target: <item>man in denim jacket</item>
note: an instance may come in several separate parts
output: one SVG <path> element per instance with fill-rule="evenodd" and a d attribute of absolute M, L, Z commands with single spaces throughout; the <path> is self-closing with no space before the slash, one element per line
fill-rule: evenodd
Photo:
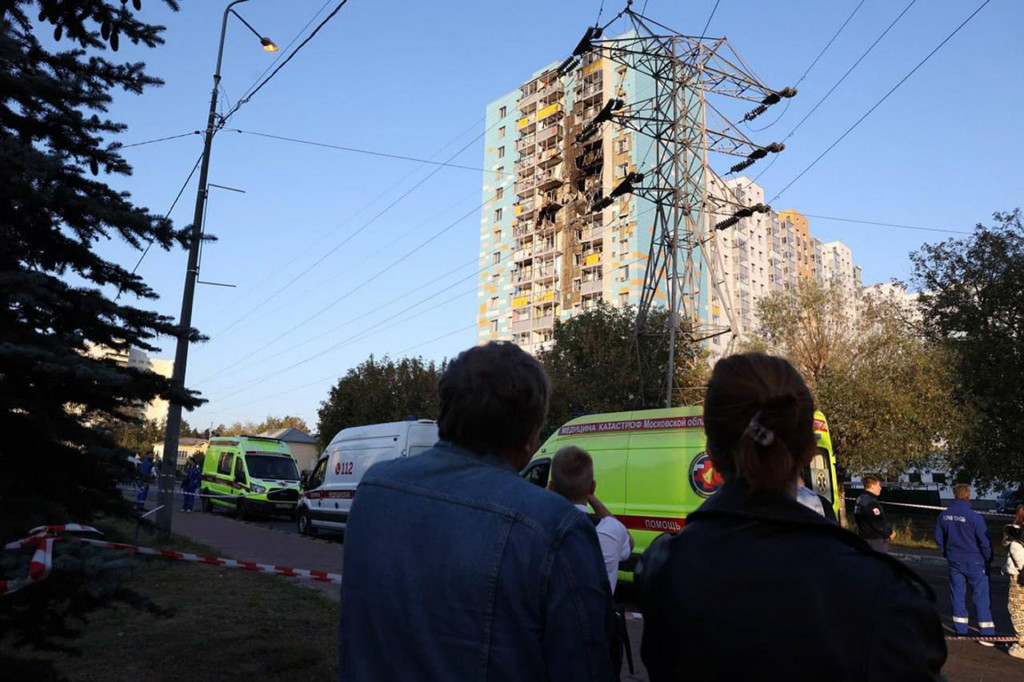
<path fill-rule="evenodd" d="M 536 449 L 547 408 L 549 382 L 538 362 L 513 344 L 493 342 L 464 352 L 449 364 L 440 382 L 439 442 L 424 454 L 377 464 L 368 471 L 358 489 L 346 531 L 341 620 L 340 675 L 346 682 L 424 680 L 555 680 L 614 680 L 608 638 L 613 625 L 610 590 L 593 524 L 562 497 L 528 483 L 517 475 Z"/>

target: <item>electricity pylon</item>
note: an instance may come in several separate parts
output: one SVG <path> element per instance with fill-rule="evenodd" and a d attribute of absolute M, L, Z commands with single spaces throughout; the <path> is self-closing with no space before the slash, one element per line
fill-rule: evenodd
<path fill-rule="evenodd" d="M 597 50 L 605 58 L 633 70 L 650 81 L 652 95 L 629 103 L 612 97 L 579 135 L 584 138 L 609 120 L 645 136 L 652 146 L 644 160 L 606 195 L 593 203 L 592 210 L 599 211 L 630 195 L 642 197 L 654 204 L 654 222 L 636 322 L 636 334 L 668 333 L 669 356 L 666 371 L 666 406 L 673 405 L 675 356 L 684 320 L 687 344 L 697 344 L 735 329 L 731 298 L 721 291 L 722 283 L 711 245 L 716 229 L 724 229 L 757 212 L 769 212 L 770 206 L 745 206 L 729 191 L 709 192 L 709 184 L 726 188 L 708 162 L 709 153 L 743 158 L 728 170 L 737 173 L 770 153 L 779 153 L 784 145 L 754 143 L 718 109 L 714 101 L 739 100 L 755 104 L 741 119 L 749 122 L 774 104 L 797 93 L 792 87 L 776 91 L 764 85 L 725 39 L 684 35 L 632 10 L 631 3 L 607 25 L 591 27 L 559 71 L 567 74 L 582 55 Z M 660 293 L 669 312 L 667 330 L 647 330 L 649 313 Z M 713 290 L 722 305 L 728 325 L 714 325 L 706 314 L 709 293 Z M 623 17 L 630 27 L 616 38 L 603 37 L 604 29 Z M 712 216 L 729 216 L 712 225 Z M 644 165 L 648 155 L 653 157 L 649 165 Z"/>

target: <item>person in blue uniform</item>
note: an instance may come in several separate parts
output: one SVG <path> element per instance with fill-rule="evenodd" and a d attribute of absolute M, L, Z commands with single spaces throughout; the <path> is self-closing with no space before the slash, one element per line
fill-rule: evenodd
<path fill-rule="evenodd" d="M 136 507 L 138 511 L 144 510 L 150 484 L 153 472 L 153 456 L 150 454 L 145 457 L 140 465 Z"/>
<path fill-rule="evenodd" d="M 940 515 L 936 526 L 935 539 L 940 551 L 947 558 L 954 628 L 956 633 L 963 636 L 968 634 L 969 616 L 966 601 L 969 583 L 982 637 L 995 635 L 988 576 L 988 565 L 993 557 L 993 548 L 987 528 L 981 516 L 970 507 L 970 487 L 964 483 L 953 486 L 954 502 Z M 981 642 L 988 647 L 993 645 L 987 642 Z"/>
<path fill-rule="evenodd" d="M 192 512 L 194 507 L 196 493 L 200 485 L 200 471 L 198 466 L 194 459 L 190 458 L 180 484 L 183 494 L 183 512 Z"/>

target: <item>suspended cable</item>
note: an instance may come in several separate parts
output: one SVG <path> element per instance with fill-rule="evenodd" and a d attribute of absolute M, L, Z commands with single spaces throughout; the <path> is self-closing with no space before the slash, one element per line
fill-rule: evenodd
<path fill-rule="evenodd" d="M 789 140 L 797 131 L 819 108 L 873 50 L 879 43 L 910 9 L 915 4 L 916 0 L 911 0 L 904 8 L 890 23 L 885 29 L 825 94 L 782 140 L 783 144 Z M 779 157 L 777 156 L 754 178 L 755 182 L 772 167 Z"/>
<path fill-rule="evenodd" d="M 909 230 L 928 231 L 933 232 L 969 235 L 974 234 L 968 231 L 945 229 L 921 226 L 862 220 L 820 215 L 805 213 L 801 212 L 805 217 L 823 220 L 878 226 L 896 228 Z"/>
<path fill-rule="evenodd" d="M 992 1 L 985 0 L 977 8 L 929 53 L 856 121 L 768 202 L 772 203 L 800 179 L 855 129 L 930 59 L 935 54 L 965 26 L 985 7 Z"/>
<path fill-rule="evenodd" d="M 237 133 L 317 147 L 406 161 L 411 161 L 426 165 L 433 165 L 450 168 L 479 172 L 494 173 L 495 175 L 514 176 L 514 173 L 499 172 L 479 167 L 469 166 L 390 153 L 302 139 L 267 133 L 237 129 L 225 129 Z"/>
<path fill-rule="evenodd" d="M 349 0 L 341 0 L 338 4 L 294 50 L 264 79 L 253 89 L 243 97 L 238 100 L 235 105 L 220 121 L 220 127 L 242 107 L 246 104 L 282 70 L 341 10 Z"/>
<path fill-rule="evenodd" d="M 285 338 L 325 313 L 343 300 L 355 293 L 393 269 L 471 216 L 478 215 L 479 211 L 488 202 L 484 202 L 435 233 L 400 257 L 361 282 L 317 311 L 264 344 L 203 380 L 208 381 L 222 374 L 270 346 Z"/>
<path fill-rule="evenodd" d="M 706 35 L 709 27 L 716 12 L 721 0 L 716 0 L 715 4 L 705 24 L 704 28 L 701 33 L 700 39 L 703 39 Z"/>
<path fill-rule="evenodd" d="M 421 164 L 404 175 L 354 212 L 344 221 L 322 235 L 305 249 L 297 254 L 279 269 L 285 271 L 311 251 L 315 249 L 325 240 L 352 222 L 357 217 L 361 215 L 374 204 L 415 174 L 425 164 Z M 448 148 L 466 134 L 470 132 L 480 124 L 479 119 L 460 132 L 432 155 L 430 160 Z M 219 318 L 230 308 L 235 309 L 240 301 L 244 300 L 258 290 L 259 286 L 247 290 L 242 296 L 231 301 L 228 305 L 210 317 Z M 267 282 L 272 280 L 262 280 L 261 284 Z"/>
<path fill-rule="evenodd" d="M 438 166 L 354 231 L 347 236 L 339 243 L 324 253 L 315 261 L 301 271 L 272 294 L 214 335 L 219 337 L 261 308 L 353 239 L 440 171 L 444 166 Z M 484 136 L 488 131 L 484 131 L 451 155 L 444 163 L 448 163 Z"/>
<path fill-rule="evenodd" d="M 115 142 L 111 145 L 110 150 L 120 150 L 147 145 L 165 141 L 168 141 L 201 134 L 201 131 L 196 130 L 180 134 L 163 137 L 127 144 L 120 144 Z"/>

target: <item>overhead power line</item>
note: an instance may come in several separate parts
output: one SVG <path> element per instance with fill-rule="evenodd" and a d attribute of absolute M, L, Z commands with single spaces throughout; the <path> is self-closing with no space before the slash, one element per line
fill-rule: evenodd
<path fill-rule="evenodd" d="M 969 235 L 973 233 L 968 231 L 944 229 L 939 228 L 883 222 L 862 220 L 820 215 L 805 213 L 801 212 L 805 217 L 831 221 L 886 227 L 903 229 L 944 233 Z"/>
<path fill-rule="evenodd" d="M 333 0 L 326 0 L 307 22 L 277 54 L 275 58 L 241 95 L 239 99 L 243 98 L 251 93 L 252 91 L 272 69 L 274 69 L 280 60 L 286 56 L 291 48 L 302 35 L 314 22 Z"/>
<path fill-rule="evenodd" d="M 434 165 L 449 168 L 489 173 L 506 176 L 514 176 L 514 173 L 499 172 L 480 167 L 470 166 L 408 156 L 329 143 L 302 139 L 279 135 L 235 128 L 227 130 L 243 134 L 316 147 L 375 156 L 397 160 L 417 162 L 426 165 Z"/>
<path fill-rule="evenodd" d="M 479 259 L 475 258 L 470 261 L 461 264 L 443 274 L 402 293 L 386 302 L 376 305 L 369 310 L 357 316 L 346 320 L 317 335 L 305 338 L 299 343 L 288 347 L 274 354 L 260 359 L 253 365 L 247 365 L 215 375 L 211 375 L 208 379 L 245 370 L 257 364 L 262 365 L 283 355 L 294 354 L 297 349 L 316 341 L 324 337 L 333 335 L 349 327 L 353 324 L 373 315 L 399 302 L 406 301 L 412 296 L 422 293 L 426 288 L 445 279 L 465 267 L 476 264 Z M 448 291 L 469 279 L 479 276 L 487 267 L 473 272 L 462 278 L 429 295 L 423 300 L 410 305 L 407 310 Z M 328 351 L 321 351 L 317 355 Z"/>
<path fill-rule="evenodd" d="M 768 202 L 772 203 L 815 166 L 823 158 L 854 130 L 898 89 L 982 10 L 992 1 L 984 0 L 977 8 L 916 65 L 844 132 Z"/>
<path fill-rule="evenodd" d="M 221 336 L 269 302 L 353 239 L 439 172 L 444 166 L 438 166 L 354 231 L 339 243 L 324 253 L 315 261 L 301 271 L 273 293 L 220 331 L 214 336 Z M 487 131 L 484 131 L 454 153 L 446 159 L 445 164 L 451 161 L 485 135 Z"/>
<path fill-rule="evenodd" d="M 408 172 L 352 213 L 348 218 L 323 234 L 281 267 L 280 271 L 285 271 L 311 251 L 318 248 L 324 241 L 349 224 L 368 209 L 415 174 L 425 164 L 421 164 Z M 230 309 L 236 309 L 240 301 L 244 300 L 255 292 L 259 290 L 259 286 L 245 290 L 242 296 L 232 299 L 228 306 L 218 311 L 211 317 L 219 319 Z M 461 131 L 433 154 L 429 160 L 443 152 L 476 127 L 480 125 L 480 121 L 476 120 L 469 126 Z M 264 279 L 261 283 L 272 281 Z"/>
<path fill-rule="evenodd" d="M 721 0 L 716 0 L 716 1 L 701 33 L 702 40 L 706 35 L 708 29 L 717 10 Z"/>
<path fill-rule="evenodd" d="M 329 347 L 295 362 L 287 366 L 270 372 L 250 381 L 228 393 L 217 396 L 216 400 L 222 400 L 244 392 L 255 386 L 299 367 L 313 360 L 395 325 L 386 325 L 390 322 L 416 307 L 433 298 L 435 295 L 421 300 L 397 313 Z M 397 324 L 411 320 L 466 296 L 478 292 L 475 285 L 470 289 L 461 291 L 450 297 L 420 310 L 414 314 L 403 319 L 398 319 Z"/>
<path fill-rule="evenodd" d="M 471 216 L 478 215 L 479 211 L 487 202 L 484 202 L 438 231 L 398 258 L 379 270 L 372 276 L 364 279 L 357 285 L 329 303 L 297 324 L 292 326 L 266 343 L 213 374 L 202 381 L 207 381 L 220 375 L 256 354 L 290 335 L 319 317 L 342 301 L 384 275 L 433 242 Z"/>
<path fill-rule="evenodd" d="M 781 141 L 784 145 L 798 130 L 821 106 L 871 52 L 910 9 L 915 4 L 916 0 L 911 0 L 904 8 L 889 24 L 883 31 L 825 94 Z M 779 157 L 775 156 L 769 164 L 754 178 L 755 182 L 763 175 L 770 170 Z"/>
<path fill-rule="evenodd" d="M 344 7 L 348 0 L 342 0 L 291 53 L 265 78 L 254 88 L 244 96 L 240 98 L 221 120 L 221 126 L 242 107 L 246 104 L 278 74 L 340 11 Z"/>
<path fill-rule="evenodd" d="M 197 130 L 179 134 L 168 136 L 127 144 L 122 144 L 114 143 L 112 149 L 120 150 L 147 145 L 160 142 L 173 140 L 201 134 L 201 131 Z"/>

